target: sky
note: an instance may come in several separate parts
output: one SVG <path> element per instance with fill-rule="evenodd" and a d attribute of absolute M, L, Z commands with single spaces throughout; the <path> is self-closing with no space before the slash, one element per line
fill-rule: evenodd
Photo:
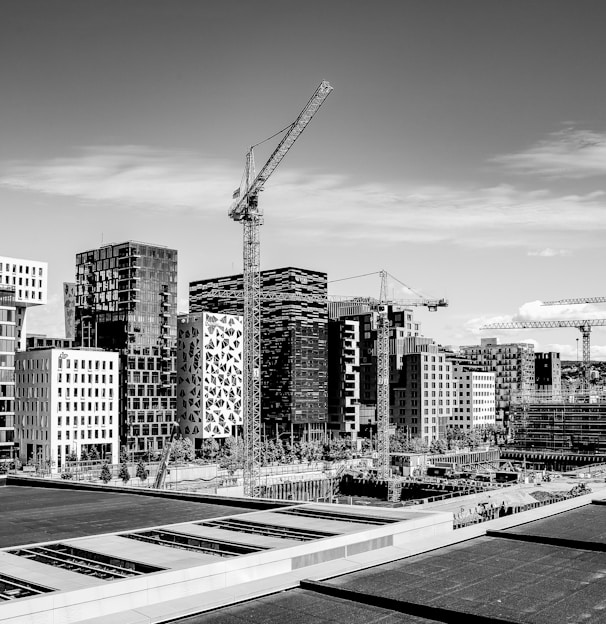
<path fill-rule="evenodd" d="M 260 200 L 266 218 L 261 230 L 261 268 L 296 266 L 328 272 L 330 294 L 379 296 L 379 276 L 335 281 L 384 270 L 425 296 L 448 298 L 449 306 L 434 313 L 418 308 L 423 333 L 444 345 L 477 344 L 481 337 L 498 336 L 502 342 L 533 341 L 537 350 L 560 350 L 564 359 L 577 359 L 577 329 L 480 331 L 482 325 L 494 321 L 606 318 L 606 305 L 542 306 L 540 301 L 605 295 L 600 279 L 606 259 L 606 83 L 604 76 L 606 3 L 599 0 L 262 0 L 3 0 L 0 24 L 0 210 L 3 226 L 0 254 L 49 262 L 49 304 L 31 311 L 28 331 L 63 336 L 62 282 L 74 280 L 75 254 L 107 243 L 139 240 L 179 250 L 179 311 L 187 312 L 188 282 L 242 271 L 242 227 L 227 216 L 233 190 L 239 186 L 248 148 L 293 122 L 322 79 L 335 88 L 268 182 Z M 592 357 L 606 360 L 606 328 L 592 331 Z M 254 150 L 259 169 L 277 143 L 278 137 Z M 394 280 L 389 291 L 394 299 L 411 296 Z"/>

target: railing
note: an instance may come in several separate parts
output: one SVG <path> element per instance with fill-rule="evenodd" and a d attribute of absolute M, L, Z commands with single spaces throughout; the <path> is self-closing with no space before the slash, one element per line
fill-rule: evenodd
<path fill-rule="evenodd" d="M 504 516 L 522 512 L 548 505 L 591 493 L 591 489 L 586 488 L 584 484 L 580 484 L 575 486 L 567 493 L 543 500 L 519 505 L 511 505 L 505 506 L 504 502 L 499 506 L 492 505 L 489 507 L 485 505 L 477 504 L 474 510 L 466 509 L 454 515 L 453 526 L 454 529 L 464 528 L 464 527 L 489 521 Z"/>

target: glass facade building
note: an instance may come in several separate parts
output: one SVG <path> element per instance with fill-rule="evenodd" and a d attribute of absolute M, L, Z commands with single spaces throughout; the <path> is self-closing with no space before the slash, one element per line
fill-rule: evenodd
<path fill-rule="evenodd" d="M 122 447 L 130 454 L 161 451 L 176 421 L 176 393 L 177 251 L 160 246 L 130 241 L 120 244 L 111 244 L 76 255 L 76 343 L 85 347 L 96 347 L 120 352 L 120 439 Z"/>
<path fill-rule="evenodd" d="M 14 441 L 14 417 L 15 373 L 14 369 L 15 353 L 16 313 L 14 290 L 6 286 L 0 286 L 0 462 L 11 461 Z"/>

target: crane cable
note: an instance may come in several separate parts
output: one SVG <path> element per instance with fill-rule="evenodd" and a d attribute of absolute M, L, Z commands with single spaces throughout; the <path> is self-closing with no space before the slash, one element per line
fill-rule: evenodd
<path fill-rule="evenodd" d="M 264 143 L 289 130 L 294 126 L 295 122 L 293 122 L 281 130 L 277 132 L 263 140 L 255 144 L 251 145 L 247 153 L 250 153 L 256 147 Z M 242 175 L 240 186 L 241 191 L 244 187 L 246 192 L 243 194 L 246 194 L 247 190 L 246 185 L 246 181 L 245 179 L 247 174 L 246 169 Z"/>
<path fill-rule="evenodd" d="M 388 276 L 408 290 L 419 298 L 422 299 L 428 298 L 423 295 L 400 280 L 389 273 L 390 272 L 384 271 Z M 345 281 L 369 276 L 378 275 L 382 272 L 377 271 L 373 272 L 354 276 L 343 278 L 331 280 L 327 282 L 329 284 L 337 282 Z"/>

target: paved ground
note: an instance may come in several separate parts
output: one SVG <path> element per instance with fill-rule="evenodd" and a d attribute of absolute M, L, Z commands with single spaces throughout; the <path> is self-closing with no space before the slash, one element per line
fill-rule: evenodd
<path fill-rule="evenodd" d="M 98 491 L 81 491 L 19 486 L 0 487 L 0 547 L 5 547 L 93 535 L 196 520 L 200 520 L 248 512 L 253 509 L 137 495 L 110 493 Z"/>

